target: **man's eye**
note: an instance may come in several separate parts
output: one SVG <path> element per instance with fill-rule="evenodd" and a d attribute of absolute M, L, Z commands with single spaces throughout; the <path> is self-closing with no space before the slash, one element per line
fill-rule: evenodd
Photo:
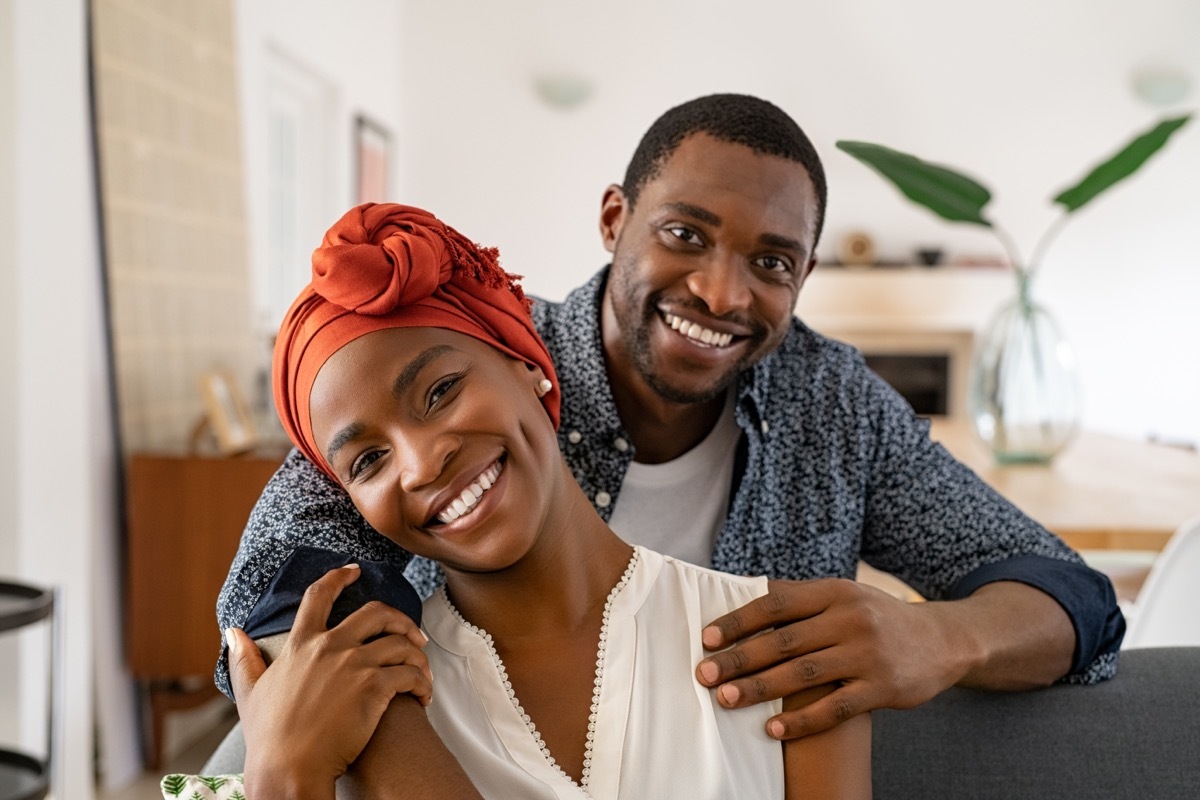
<path fill-rule="evenodd" d="M 689 228 L 681 226 L 673 226 L 666 228 L 666 231 L 676 238 L 686 243 L 693 244 L 699 244 L 701 240 L 699 234 Z"/>
<path fill-rule="evenodd" d="M 763 256 L 758 261 L 759 265 L 763 268 L 771 272 L 782 273 L 790 273 L 792 270 L 792 263 L 786 259 L 776 256 Z"/>
<path fill-rule="evenodd" d="M 355 479 L 368 469 L 382 457 L 383 452 L 379 450 L 372 450 L 359 455 L 352 464 L 350 470 L 350 475 L 351 481 Z"/>

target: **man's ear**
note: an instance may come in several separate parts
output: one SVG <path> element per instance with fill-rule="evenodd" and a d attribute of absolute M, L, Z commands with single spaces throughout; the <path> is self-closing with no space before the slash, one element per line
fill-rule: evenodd
<path fill-rule="evenodd" d="M 621 186 L 616 184 L 609 185 L 603 194 L 600 221 L 600 231 L 605 249 L 610 253 L 614 251 L 626 218 L 628 207 L 627 199 Z"/>

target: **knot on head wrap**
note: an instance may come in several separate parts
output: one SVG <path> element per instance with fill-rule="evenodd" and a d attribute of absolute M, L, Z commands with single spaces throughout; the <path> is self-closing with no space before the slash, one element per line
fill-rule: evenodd
<path fill-rule="evenodd" d="M 325 235 L 312 260 L 313 277 L 286 314 L 276 340 L 273 359 L 273 388 L 277 412 L 289 437 L 311 461 L 336 480 L 313 439 L 309 409 L 310 390 L 322 365 L 340 348 L 363 335 L 378 330 L 401 327 L 439 327 L 461 332 L 494 346 L 504 354 L 541 368 L 554 387 L 541 399 L 554 425 L 558 426 L 560 394 L 549 353 L 533 326 L 528 304 L 517 278 L 499 267 L 497 249 L 479 247 L 428 212 L 408 205 L 367 203 L 349 210 Z"/>

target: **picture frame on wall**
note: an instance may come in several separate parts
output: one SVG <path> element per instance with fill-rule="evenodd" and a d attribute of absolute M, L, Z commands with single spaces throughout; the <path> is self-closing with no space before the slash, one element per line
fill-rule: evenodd
<path fill-rule="evenodd" d="M 252 450 L 259 442 L 253 416 L 232 375 L 226 371 L 214 370 L 202 374 L 199 381 L 206 414 L 203 422 L 215 438 L 218 450 L 224 455 L 234 455 Z"/>
<path fill-rule="evenodd" d="M 391 135 L 386 127 L 364 115 L 359 114 L 355 120 L 355 143 L 356 203 L 391 201 L 389 183 Z"/>

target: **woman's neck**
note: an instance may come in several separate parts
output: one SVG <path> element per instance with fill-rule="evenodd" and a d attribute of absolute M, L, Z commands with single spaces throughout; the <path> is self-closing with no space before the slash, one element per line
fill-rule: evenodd
<path fill-rule="evenodd" d="M 447 590 L 456 608 L 467 621 L 489 632 L 496 641 L 544 635 L 569 635 L 572 631 L 592 630 L 603 613 L 603 607 L 613 587 L 618 583 L 632 556 L 632 547 L 621 539 L 602 520 L 569 474 L 563 504 L 548 517 L 532 549 L 516 564 L 505 570 L 486 573 L 470 573 L 447 569 Z"/>

